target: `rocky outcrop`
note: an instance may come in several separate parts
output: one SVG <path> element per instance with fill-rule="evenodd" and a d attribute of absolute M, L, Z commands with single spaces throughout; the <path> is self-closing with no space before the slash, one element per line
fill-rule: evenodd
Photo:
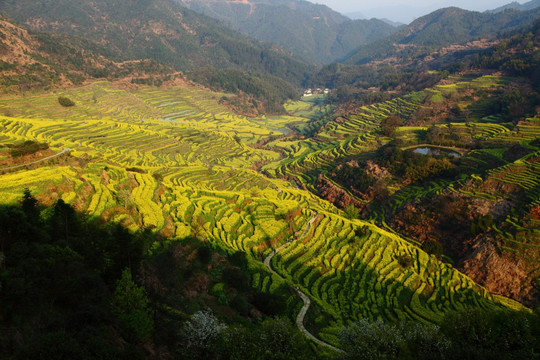
<path fill-rule="evenodd" d="M 518 255 L 504 249 L 503 246 L 512 246 L 503 242 L 488 224 L 477 232 L 473 231 L 473 226 L 481 216 L 490 216 L 497 221 L 503 220 L 515 204 L 507 200 L 492 202 L 476 198 L 468 198 L 460 193 L 432 198 L 429 203 L 408 203 L 388 222 L 391 227 L 400 233 L 423 244 L 427 244 L 432 241 L 439 243 L 444 250 L 444 254 L 450 256 L 454 261 L 456 268 L 470 277 L 476 282 L 491 292 L 511 298 L 531 307 L 537 307 L 540 303 L 540 292 L 534 278 L 539 275 L 533 271 L 538 267 L 538 250 L 533 248 L 520 248 Z M 532 210 L 531 217 L 537 214 Z"/>
<path fill-rule="evenodd" d="M 352 204 L 358 208 L 361 213 L 367 211 L 367 205 L 349 194 L 348 192 L 341 188 L 337 186 L 333 183 L 320 174 L 317 180 L 317 188 L 321 197 L 338 207 L 343 208 L 348 205 Z"/>
<path fill-rule="evenodd" d="M 476 237 L 471 245 L 471 252 L 464 257 L 457 266 L 461 271 L 486 288 L 490 292 L 512 298 L 521 302 L 529 306 L 537 306 L 540 298 L 540 294 L 529 275 L 530 272 L 527 265 L 523 260 L 517 259 L 507 252 L 502 252 L 497 244 L 495 237 L 489 234 Z"/>

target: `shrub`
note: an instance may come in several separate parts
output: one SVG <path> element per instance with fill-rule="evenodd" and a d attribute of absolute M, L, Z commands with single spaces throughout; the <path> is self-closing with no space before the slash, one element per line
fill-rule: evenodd
<path fill-rule="evenodd" d="M 72 100 L 67 97 L 61 96 L 59 96 L 58 99 L 59 104 L 64 107 L 71 107 L 75 105 L 75 104 Z"/>
<path fill-rule="evenodd" d="M 134 167 L 128 167 L 127 166 L 126 171 L 130 172 L 134 172 L 142 174 L 146 174 L 148 172 L 145 170 L 140 168 Z"/>
<path fill-rule="evenodd" d="M 352 204 L 350 204 L 345 207 L 344 212 L 346 218 L 351 220 L 354 219 L 358 219 L 359 217 L 359 210 Z"/>
<path fill-rule="evenodd" d="M 429 254 L 435 255 L 438 259 L 441 257 L 443 253 L 443 249 L 441 244 L 436 241 L 428 240 L 422 244 L 422 249 Z"/>
<path fill-rule="evenodd" d="M 49 148 L 48 144 L 44 143 L 40 143 L 28 140 L 23 143 L 19 145 L 10 145 L 11 150 L 10 153 L 12 157 L 18 157 L 33 154 L 39 151 L 48 149 Z"/>
<path fill-rule="evenodd" d="M 198 248 L 198 257 L 202 264 L 207 265 L 210 263 L 212 254 L 211 250 L 207 247 L 206 246 L 202 246 Z"/>
<path fill-rule="evenodd" d="M 223 273 L 223 279 L 227 285 L 231 286 L 238 290 L 247 290 L 249 287 L 249 279 L 246 274 L 237 268 L 226 268 Z"/>
<path fill-rule="evenodd" d="M 413 265 L 413 259 L 408 255 L 399 255 L 398 257 L 397 255 L 397 260 L 400 266 L 404 268 L 407 268 Z"/>

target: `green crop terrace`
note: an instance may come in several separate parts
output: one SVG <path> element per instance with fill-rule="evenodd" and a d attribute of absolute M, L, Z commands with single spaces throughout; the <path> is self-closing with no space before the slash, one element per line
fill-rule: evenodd
<path fill-rule="evenodd" d="M 407 318 L 437 324 L 448 311 L 474 307 L 487 309 L 497 307 L 523 308 L 519 303 L 491 294 L 455 269 L 422 251 L 411 242 L 368 221 L 345 219 L 341 210 L 312 193 L 318 173 L 324 173 L 332 163 L 353 156 L 369 158 L 380 145 L 390 141 L 378 134 L 380 121 L 390 115 L 411 116 L 421 105 L 416 94 L 365 107 L 355 114 L 328 122 L 311 137 L 291 136 L 292 129 L 308 129 L 331 109 L 322 103 L 295 102 L 286 105 L 291 115 L 251 118 L 234 114 L 218 103 L 221 95 L 190 87 L 124 89 L 106 82 L 97 83 L 56 93 L 36 93 L 0 98 L 0 112 L 11 116 L 0 116 L 0 146 L 30 140 L 45 142 L 57 153 L 69 147 L 71 157 L 61 163 L 50 161 L 16 170 L 0 170 L 0 203 L 16 203 L 26 187 L 40 200 L 50 204 L 60 198 L 90 215 L 123 224 L 133 231 L 148 229 L 162 234 L 170 242 L 194 235 L 229 252 L 240 250 L 248 253 L 253 271 L 252 287 L 271 293 L 282 285 L 299 286 L 326 315 L 315 320 L 321 339 L 336 344 L 340 326 L 364 317 L 392 321 Z M 540 199 L 538 150 L 525 157 L 492 170 L 488 177 L 518 185 L 530 192 L 530 202 L 538 206 Z M 527 119 L 513 129 L 487 122 L 475 124 L 474 135 L 504 141 L 529 142 L 540 135 L 539 119 Z M 397 189 L 389 201 L 396 208 L 407 199 L 449 189 L 460 191 L 459 183 L 433 183 L 422 187 Z M 278 274 L 268 272 L 262 263 L 265 256 L 305 228 L 313 213 L 318 214 L 308 233 L 275 256 L 271 262 Z M 460 86 L 497 86 L 503 80 L 490 78 L 458 82 L 454 85 L 430 90 L 442 94 Z M 397 136 L 418 142 L 418 128 L 401 127 Z M 56 100 L 59 95 L 69 96 L 77 104 L 63 109 Z M 397 260 L 404 255 L 412 260 L 412 267 L 402 267 Z M 250 146 L 268 139 L 264 146 Z M 293 295 L 288 301 L 294 304 L 299 302 Z M 460 129 L 470 125 L 451 124 Z M 367 225 L 367 231 L 358 231 Z"/>

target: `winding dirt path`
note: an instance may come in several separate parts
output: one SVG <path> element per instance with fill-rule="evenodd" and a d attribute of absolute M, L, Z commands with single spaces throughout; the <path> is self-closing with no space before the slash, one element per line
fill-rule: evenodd
<path fill-rule="evenodd" d="M 21 168 L 35 164 L 52 159 L 61 155 L 65 153 L 67 153 L 71 151 L 72 150 L 68 148 L 64 148 L 62 151 L 56 154 L 49 156 L 43 158 L 32 162 L 27 163 L 9 167 L 4 168 L 0 168 L 0 171 L 11 170 Z"/>
<path fill-rule="evenodd" d="M 304 319 L 307 312 L 311 304 L 310 298 L 296 287 L 295 289 L 297 293 L 304 303 L 296 318 L 296 323 L 301 332 L 307 337 L 320 345 L 330 348 L 338 352 L 344 353 L 344 351 L 317 338 L 306 329 L 304 325 Z M 271 273 L 275 271 L 271 268 L 271 261 L 274 256 L 275 255 L 290 244 L 292 242 L 288 242 L 273 251 L 265 258 L 264 263 L 265 265 Z M 315 211 L 313 215 L 308 222 L 304 231 L 298 239 L 303 238 L 309 231 L 313 222 L 317 219 L 318 215 Z"/>

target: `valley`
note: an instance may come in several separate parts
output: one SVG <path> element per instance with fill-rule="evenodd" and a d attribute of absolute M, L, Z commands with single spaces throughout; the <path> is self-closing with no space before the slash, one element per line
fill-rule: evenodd
<path fill-rule="evenodd" d="M 339 26 L 356 31 L 368 23 L 349 20 L 323 6 L 300 1 L 195 1 L 143 0 L 132 2 L 129 13 L 120 12 L 122 1 L 16 2 L 8 0 L 0 6 L 0 299 L 0 354 L 9 359 L 46 358 L 214 359 L 330 359 L 535 358 L 538 353 L 540 286 L 540 26 L 537 8 L 480 13 L 453 8 L 442 9 L 395 30 L 374 19 L 370 24 L 383 30 L 376 39 L 371 30 L 361 30 L 366 42 L 342 44 L 344 53 L 331 48 Z M 293 42 L 259 43 L 218 21 L 183 7 L 183 3 L 227 22 L 242 13 L 234 27 L 253 37 L 248 21 L 286 12 L 295 21 L 313 25 L 323 18 L 330 31 L 330 40 L 314 37 L 321 58 L 307 60 L 311 48 L 299 49 Z M 324 93 L 305 93 L 306 88 L 327 89 Z M 471 331 L 482 335 L 471 340 Z"/>
<path fill-rule="evenodd" d="M 292 112 L 289 116 L 251 118 L 235 115 L 219 104 L 220 95 L 188 87 L 124 89 L 107 82 L 100 82 L 60 92 L 75 102 L 75 107 L 63 108 L 57 101 L 58 93 L 38 93 L 0 99 L 0 108 L 14 116 L 0 118 L 3 145 L 29 140 L 49 144 L 54 151 L 70 148 L 69 156 L 57 164 L 30 164 L 25 171 L 2 170 L 2 203 L 15 203 L 26 187 L 41 203 L 53 205 L 60 198 L 81 212 L 121 224 L 132 231 L 148 230 L 161 234 L 169 243 L 192 235 L 228 252 L 241 251 L 248 254 L 253 270 L 251 284 L 262 291 L 271 292 L 287 283 L 299 287 L 320 307 L 319 317 L 310 320 L 321 339 L 337 345 L 337 332 L 342 324 L 364 318 L 381 318 L 393 321 L 406 318 L 437 323 L 446 312 L 470 307 L 493 308 L 504 305 L 519 309 L 523 306 L 507 298 L 493 295 L 447 264 L 417 247 L 421 240 L 402 238 L 387 223 L 411 200 L 448 192 L 470 196 L 488 203 L 499 204 L 502 194 L 482 190 L 482 182 L 496 181 L 529 191 L 524 203 L 538 206 L 538 172 L 535 167 L 538 148 L 532 147 L 524 157 L 490 170 L 483 176 L 463 173 L 457 180 L 434 180 L 423 186 L 394 187 L 384 206 L 378 206 L 366 220 L 350 219 L 332 204 L 316 196 L 321 179 L 343 189 L 329 174 L 335 165 L 349 159 L 369 159 L 378 148 L 391 140 L 378 134 L 379 123 L 392 113 L 410 117 L 422 107 L 418 99 L 447 94 L 461 87 L 496 88 L 512 80 L 488 76 L 469 80 L 456 79 L 456 83 L 403 98 L 365 107 L 345 121 L 329 121 L 311 138 L 301 139 L 282 134 L 279 130 L 285 127 L 307 131 L 319 121 L 320 111 L 328 111 L 324 102 L 299 102 L 286 105 Z M 466 137 L 503 141 L 533 142 L 540 134 L 540 123 L 535 118 L 511 128 L 487 122 L 449 124 Z M 537 227 L 527 228 L 515 223 L 516 219 L 509 215 L 497 230 L 514 252 L 524 248 L 539 249 Z M 302 240 L 291 243 L 272 260 L 278 276 L 263 270 L 262 261 L 270 252 L 303 230 L 313 210 L 318 214 L 312 227 Z M 427 128 L 402 126 L 396 129 L 396 137 L 406 144 L 424 143 L 417 134 Z M 493 149 L 466 151 L 470 167 L 493 153 Z M 344 197 L 361 206 L 367 204 L 367 199 L 346 191 Z M 401 266 L 399 258 L 410 259 L 411 265 Z M 254 146 L 267 138 L 273 139 L 262 147 Z M 520 231 L 514 237 L 508 226 Z M 151 246 L 158 248 L 164 244 L 157 242 Z"/>

